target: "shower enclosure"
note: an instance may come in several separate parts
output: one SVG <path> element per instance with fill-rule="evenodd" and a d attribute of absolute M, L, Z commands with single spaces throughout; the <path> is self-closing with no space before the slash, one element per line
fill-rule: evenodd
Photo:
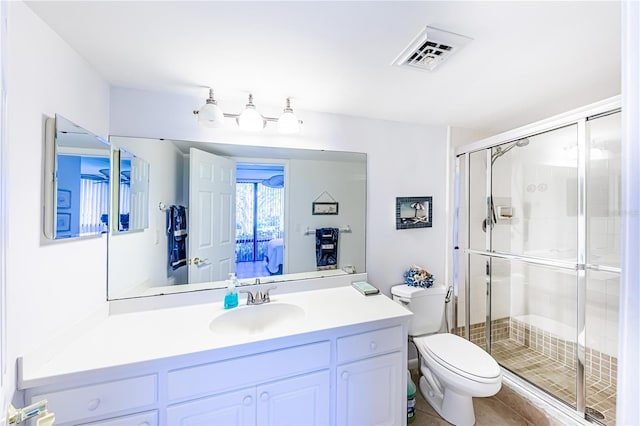
<path fill-rule="evenodd" d="M 501 366 L 528 383 L 529 388 L 548 397 L 555 403 L 591 420 L 610 425 L 615 423 L 620 225 L 621 137 L 619 100 L 608 101 L 459 148 L 456 152 L 456 166 L 453 275 L 457 298 L 455 331 L 488 351 Z"/>

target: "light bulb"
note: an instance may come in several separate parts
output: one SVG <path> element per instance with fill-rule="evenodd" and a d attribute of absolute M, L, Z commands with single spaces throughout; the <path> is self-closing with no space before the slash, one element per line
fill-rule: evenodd
<path fill-rule="evenodd" d="M 290 105 L 290 98 L 286 98 L 286 106 L 282 115 L 279 117 L 277 125 L 278 131 L 279 133 L 288 134 L 294 134 L 300 132 L 300 126 L 299 122 L 297 118 L 293 113 L 293 111 Z"/>
<path fill-rule="evenodd" d="M 277 127 L 279 132 L 285 134 L 294 134 L 300 132 L 300 127 L 299 122 L 296 116 L 291 112 L 285 112 L 279 117 Z"/>
<path fill-rule="evenodd" d="M 222 110 L 217 106 L 217 103 L 214 98 L 213 89 L 209 89 L 209 97 L 206 101 L 205 105 L 202 106 L 198 112 L 198 122 L 202 125 L 206 127 L 214 128 L 221 127 L 223 123 L 224 118 L 224 114 Z"/>
<path fill-rule="evenodd" d="M 255 132 L 261 131 L 264 127 L 266 123 L 264 119 L 260 113 L 258 113 L 252 101 L 253 99 L 251 93 L 249 96 L 249 102 L 246 107 L 237 119 L 238 124 L 241 129 L 246 131 Z"/>
<path fill-rule="evenodd" d="M 199 110 L 198 115 L 198 122 L 202 125 L 206 127 L 215 128 L 221 127 L 223 123 L 224 115 L 223 111 L 214 103 L 207 103 Z"/>

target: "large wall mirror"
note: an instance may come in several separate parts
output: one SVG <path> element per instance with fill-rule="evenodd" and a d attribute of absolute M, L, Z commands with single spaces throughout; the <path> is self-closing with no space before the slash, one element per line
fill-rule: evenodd
<path fill-rule="evenodd" d="M 44 216 L 43 220 L 45 237 L 52 239 L 64 239 L 102 234 L 108 232 L 108 225 L 110 198 L 110 147 L 108 142 L 57 114 L 54 118 L 49 118 L 46 123 L 45 154 Z"/>
<path fill-rule="evenodd" d="M 110 300 L 135 297 L 149 296 L 223 287 L 229 273 L 235 273 L 243 283 L 288 281 L 365 271 L 366 173 L 366 154 L 360 153 L 262 147 L 238 145 L 111 136 L 110 141 L 114 148 L 138 158 L 144 158 L 148 165 L 148 226 L 138 232 L 122 232 L 112 229 L 109 235 L 108 254 L 108 296 Z"/>

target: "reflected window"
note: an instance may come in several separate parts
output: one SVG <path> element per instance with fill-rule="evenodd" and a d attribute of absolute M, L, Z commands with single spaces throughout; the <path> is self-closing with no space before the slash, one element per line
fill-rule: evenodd
<path fill-rule="evenodd" d="M 252 277 L 282 274 L 283 268 L 282 242 L 284 237 L 284 167 L 280 165 L 264 164 L 252 164 L 238 163 L 236 171 L 236 274 L 241 278 L 248 276 Z"/>

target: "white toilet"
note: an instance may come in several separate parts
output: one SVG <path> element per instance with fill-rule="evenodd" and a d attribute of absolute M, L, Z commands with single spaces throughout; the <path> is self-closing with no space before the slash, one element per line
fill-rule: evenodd
<path fill-rule="evenodd" d="M 441 417 L 455 425 L 475 425 L 475 418 L 472 397 L 486 397 L 495 395 L 501 388 L 502 375 L 499 365 L 488 353 L 464 338 L 448 333 L 439 333 L 443 326 L 446 288 L 438 286 L 426 288 L 398 285 L 391 288 L 393 300 L 400 303 L 415 314 L 409 322 L 408 332 L 418 350 L 420 362 L 420 376 L 419 387 L 423 396 Z"/>

